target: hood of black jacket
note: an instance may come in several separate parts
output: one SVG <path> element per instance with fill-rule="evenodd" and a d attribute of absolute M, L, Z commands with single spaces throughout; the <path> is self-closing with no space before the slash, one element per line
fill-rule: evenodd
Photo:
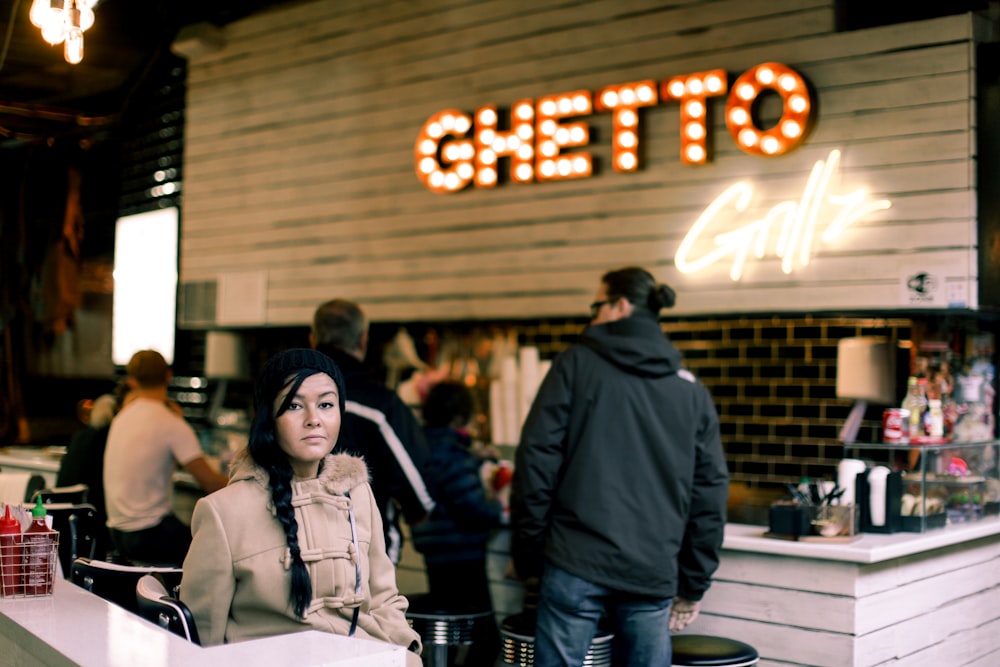
<path fill-rule="evenodd" d="M 663 377 L 677 372 L 681 367 L 682 356 L 674 345 L 667 340 L 657 321 L 648 317 L 634 316 L 611 322 L 589 326 L 581 335 L 580 342 L 625 372 L 642 377 Z"/>

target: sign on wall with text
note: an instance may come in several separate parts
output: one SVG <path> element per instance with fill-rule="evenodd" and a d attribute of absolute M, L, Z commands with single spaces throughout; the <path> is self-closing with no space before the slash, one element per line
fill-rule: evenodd
<path fill-rule="evenodd" d="M 248 18 L 219 53 L 189 61 L 184 164 L 185 181 L 180 273 L 183 286 L 221 285 L 222 277 L 252 270 L 264 276 L 252 316 L 240 321 L 295 325 L 308 321 L 316 304 L 338 295 L 364 303 L 374 320 L 420 321 L 586 316 L 596 280 L 608 268 L 641 265 L 678 291 L 674 315 L 978 308 L 976 72 L 978 29 L 974 16 L 957 16 L 840 32 L 828 2 L 776 0 L 765 2 L 660 3 L 650 12 L 623 12 L 619 3 L 535 3 L 529 20 L 519 3 L 381 4 L 361 22 L 345 19 L 334 3 L 298 3 L 267 18 Z"/>

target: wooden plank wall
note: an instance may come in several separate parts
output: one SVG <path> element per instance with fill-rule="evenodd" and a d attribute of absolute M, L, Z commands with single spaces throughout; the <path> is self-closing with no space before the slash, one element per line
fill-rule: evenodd
<path fill-rule="evenodd" d="M 847 33 L 834 33 L 832 0 L 337 0 L 290 4 L 227 26 L 224 50 L 190 61 L 181 244 L 181 283 L 217 282 L 222 276 L 263 277 L 263 321 L 236 322 L 248 325 L 298 325 L 308 321 L 317 302 L 339 296 L 360 300 L 375 320 L 442 320 L 581 315 L 603 270 L 627 264 L 643 265 L 679 290 L 678 314 L 898 308 L 904 274 L 944 267 L 975 308 L 976 247 L 974 161 L 973 16 L 964 15 Z M 436 195 L 425 189 L 414 174 L 413 143 L 427 117 L 449 107 L 472 113 L 481 104 L 507 107 L 518 99 L 719 68 L 736 75 L 766 60 L 786 63 L 801 72 L 815 89 L 819 108 L 814 130 L 801 149 L 777 159 L 754 158 L 737 149 L 724 126 L 721 103 L 713 106 L 715 159 L 702 167 L 683 166 L 678 159 L 679 108 L 664 104 L 643 110 L 645 164 L 639 173 L 617 174 L 607 169 L 589 179 Z M 784 276 L 772 254 L 751 264 L 739 284 L 728 279 L 728 265 L 688 277 L 673 269 L 673 256 L 685 232 L 708 204 L 736 179 L 754 179 L 762 207 L 801 197 L 810 167 L 833 149 L 843 150 L 839 184 L 844 191 L 863 186 L 894 205 L 849 229 L 835 245 L 818 246 L 811 265 Z M 610 114 L 588 116 L 593 135 L 592 154 L 609 164 Z"/>
<path fill-rule="evenodd" d="M 993 666 L 1000 660 L 997 637 L 1000 626 L 1000 544 L 996 536 L 874 564 L 781 556 L 725 549 L 711 587 L 704 599 L 699 619 L 685 632 L 729 637 L 750 643 L 761 655 L 760 667 L 800 666 L 825 667 L 950 666 Z M 492 599 L 498 622 L 521 611 L 525 595 L 521 584 L 503 577 L 509 559 L 510 533 L 504 528 L 495 533 L 488 546 L 488 569 Z M 401 592 L 410 596 L 428 591 L 421 556 L 410 547 L 408 537 L 396 577 Z"/>
<path fill-rule="evenodd" d="M 752 644 L 761 655 L 760 666 L 869 667 L 896 665 L 919 667 L 999 664 L 997 633 L 1000 628 L 1000 575 L 997 536 L 871 565 L 772 556 L 725 550 L 713 583 L 702 604 L 702 613 L 689 632 L 733 637 Z"/>

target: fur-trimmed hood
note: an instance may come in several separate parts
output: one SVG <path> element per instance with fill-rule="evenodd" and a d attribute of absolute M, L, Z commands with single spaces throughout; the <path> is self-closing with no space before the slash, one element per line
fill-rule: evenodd
<path fill-rule="evenodd" d="M 359 485 L 369 482 L 369 472 L 363 459 L 349 454 L 337 453 L 328 455 L 322 460 L 319 479 L 327 491 L 333 494 L 342 495 Z M 243 449 L 235 455 L 231 463 L 230 484 L 243 480 L 253 480 L 265 488 L 269 486 L 268 473 L 254 461 L 247 449 Z"/>

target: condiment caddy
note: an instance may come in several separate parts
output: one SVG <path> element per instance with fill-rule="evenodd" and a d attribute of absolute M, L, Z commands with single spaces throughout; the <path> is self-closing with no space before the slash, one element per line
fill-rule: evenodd
<path fill-rule="evenodd" d="M 58 559 L 59 533 L 48 526 L 46 519 L 46 510 L 40 497 L 29 514 L 20 506 L 7 505 L 0 520 L 0 598 L 22 598 L 48 596 L 52 594 Z"/>
<path fill-rule="evenodd" d="M 858 507 L 853 503 L 842 503 L 846 490 L 836 482 L 824 481 L 820 483 L 813 483 L 804 479 L 797 487 L 789 485 L 791 500 L 777 501 L 771 505 L 769 513 L 769 529 L 764 536 L 782 539 L 804 541 L 831 542 L 850 542 L 858 537 Z"/>

